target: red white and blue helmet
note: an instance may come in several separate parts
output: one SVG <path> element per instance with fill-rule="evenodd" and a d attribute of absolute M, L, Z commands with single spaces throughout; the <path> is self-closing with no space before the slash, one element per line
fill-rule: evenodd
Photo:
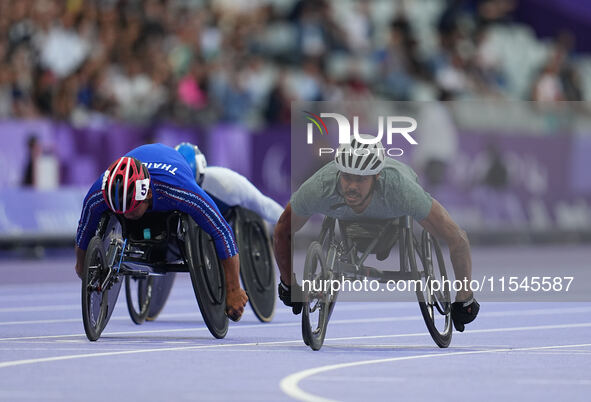
<path fill-rule="evenodd" d="M 197 146 L 187 142 L 179 143 L 175 148 L 181 154 L 191 167 L 193 174 L 198 184 L 201 185 L 203 181 L 205 170 L 207 166 L 206 158 Z"/>
<path fill-rule="evenodd" d="M 112 163 L 108 169 L 104 173 L 102 184 L 102 193 L 105 201 L 110 209 L 115 213 L 122 214 L 132 211 L 138 207 L 147 197 L 150 185 L 150 175 L 147 168 L 138 159 L 131 157 L 121 157 Z"/>

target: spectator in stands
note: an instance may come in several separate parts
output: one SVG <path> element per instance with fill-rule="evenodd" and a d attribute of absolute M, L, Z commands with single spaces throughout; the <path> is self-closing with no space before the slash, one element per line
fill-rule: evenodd
<path fill-rule="evenodd" d="M 498 148 L 495 144 L 492 143 L 488 145 L 486 152 L 486 159 L 487 165 L 482 180 L 482 184 L 492 189 L 500 191 L 505 190 L 508 186 L 508 170 L 505 162 Z"/>
<path fill-rule="evenodd" d="M 458 131 L 454 122 L 448 101 L 452 100 L 451 93 L 444 90 L 440 90 L 438 102 L 432 102 L 421 104 L 418 117 L 419 126 L 416 133 L 418 143 L 422 145 L 416 148 L 412 155 L 414 166 L 425 175 L 426 183 L 425 188 L 432 191 L 439 185 L 445 182 L 448 169 L 457 159 L 459 146 Z"/>
<path fill-rule="evenodd" d="M 559 74 L 561 70 L 564 57 L 564 54 L 556 49 L 549 57 L 533 84 L 533 89 L 531 97 L 533 101 L 544 102 L 556 102 L 565 100 L 565 96 Z"/>
<path fill-rule="evenodd" d="M 28 138 L 27 143 L 27 160 L 24 171 L 23 175 L 22 184 L 25 187 L 31 187 L 35 185 L 35 167 L 39 157 L 41 156 L 42 150 L 41 145 L 38 138 L 35 134 L 31 134 Z"/>
<path fill-rule="evenodd" d="M 405 16 L 401 15 L 391 22 L 389 40 L 387 47 L 378 53 L 378 57 L 387 95 L 396 100 L 410 100 L 412 88 L 414 84 L 414 79 L 413 75 L 417 75 L 421 72 L 422 68 L 416 53 L 416 41 L 412 35 L 409 22 Z"/>
<path fill-rule="evenodd" d="M 386 99 L 425 99 L 424 94 L 436 99 L 436 88 L 443 87 L 455 97 L 462 95 L 522 97 L 522 93 L 511 93 L 512 87 L 505 86 L 503 54 L 490 54 L 486 26 L 510 21 L 516 0 L 434 0 L 425 11 L 440 8 L 440 16 L 417 12 L 426 2 L 383 2 L 324 0 L 288 0 L 281 2 L 256 1 L 238 5 L 230 0 L 204 1 L 164 0 L 129 1 L 119 0 L 102 1 L 23 0 L 19 1 L 0 1 L 0 116 L 32 117 L 51 115 L 84 123 L 88 117 L 101 114 L 143 122 L 160 117 L 192 122 L 208 119 L 241 122 L 253 120 L 284 120 L 285 113 L 272 112 L 269 99 L 334 100 L 361 93 L 366 99 L 377 93 Z M 531 99 L 585 99 L 582 77 L 568 55 L 565 61 L 549 60 L 532 86 Z M 356 62 L 351 71 L 335 73 L 336 61 L 349 58 Z M 441 35 L 440 52 L 435 50 L 437 34 Z M 428 27 L 422 19 L 430 19 Z"/>

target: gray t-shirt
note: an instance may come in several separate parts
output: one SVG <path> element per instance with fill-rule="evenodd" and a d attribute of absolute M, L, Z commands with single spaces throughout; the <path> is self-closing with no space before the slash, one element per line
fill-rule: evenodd
<path fill-rule="evenodd" d="M 337 187 L 337 180 L 338 168 L 333 160 L 321 168 L 302 184 L 298 190 L 293 194 L 290 201 L 293 212 L 298 216 L 307 217 L 317 213 L 340 219 L 352 219 L 363 218 L 386 219 L 395 218 L 407 215 L 411 216 L 418 221 L 425 219 L 429 213 L 432 205 L 432 197 L 418 184 L 416 173 L 408 166 L 391 158 L 386 158 L 385 166 L 381 172 L 375 187 L 371 201 L 367 208 L 360 214 L 355 213 L 352 209 L 344 204 L 344 199 L 339 193 Z"/>

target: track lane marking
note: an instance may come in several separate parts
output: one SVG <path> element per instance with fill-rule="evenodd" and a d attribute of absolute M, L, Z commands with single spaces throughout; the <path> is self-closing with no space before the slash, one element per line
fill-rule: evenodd
<path fill-rule="evenodd" d="M 335 400 L 321 397 L 302 390 L 299 386 L 299 382 L 311 376 L 329 371 L 360 366 L 376 364 L 388 363 L 400 361 L 433 358 L 438 357 L 458 356 L 465 355 L 494 353 L 509 352 L 528 351 L 591 346 L 591 342 L 587 344 L 561 345 L 498 349 L 492 350 L 468 351 L 417 355 L 378 359 L 366 360 L 322 366 L 297 372 L 283 378 L 280 382 L 280 389 L 287 395 L 298 400 L 310 402 L 336 402 Z"/>
<path fill-rule="evenodd" d="M 483 312 L 478 315 L 486 318 L 499 317 L 543 315 L 586 313 L 591 311 L 591 307 L 571 307 L 573 308 L 553 309 L 539 309 L 512 311 Z M 383 322 L 412 321 L 421 321 L 423 316 L 417 315 L 398 317 L 386 317 L 362 319 L 334 320 L 329 323 L 333 324 L 345 324 L 360 323 Z M 206 329 L 203 327 L 194 327 L 192 328 L 180 328 L 156 330 L 123 331 L 115 332 L 104 332 L 105 336 L 114 335 L 143 334 L 149 333 L 180 332 Z M 84 332 L 75 334 L 51 335 L 20 337 L 0 338 L 0 341 L 10 341 L 19 340 L 52 338 L 85 336 Z M 297 323 L 271 323 L 255 325 L 238 325 L 231 328 L 289 326 L 298 326 L 302 324 L 298 321 Z M 291 310 L 284 309 L 285 312 L 291 314 Z M 168 314 L 169 318 L 174 314 Z M 186 313 L 176 313 L 180 315 Z M 344 311 L 342 308 L 338 311 Z M 163 314 L 162 318 L 166 318 Z"/>
<path fill-rule="evenodd" d="M 296 340 L 276 341 L 262 342 L 234 343 L 210 345 L 183 346 L 168 348 L 156 348 L 129 350 L 110 352 L 56 356 L 44 358 L 39 358 L 0 362 L 0 369 L 10 367 L 33 364 L 77 359 L 88 358 L 147 353 L 179 351 L 184 351 L 206 349 L 258 346 L 280 345 L 294 343 L 302 343 L 301 339 Z M 477 333 L 501 332 L 524 331 L 546 329 L 559 329 L 570 328 L 591 327 L 591 322 L 589 323 L 554 325 L 519 327 L 497 328 L 465 331 L 464 334 Z M 327 338 L 327 341 L 339 341 L 344 340 L 367 339 L 425 336 L 429 336 L 429 333 L 415 333 L 413 334 L 399 334 L 375 336 L 342 337 L 338 338 Z M 422 356 L 435 356 L 455 354 L 462 354 L 492 352 L 488 349 L 484 351 L 477 351 L 442 353 Z M 531 348 L 508 348 L 504 349 L 496 349 L 492 351 L 513 350 L 534 350 Z M 380 359 L 376 361 L 397 360 L 407 360 L 403 358 L 392 358 L 388 359 Z M 578 344 L 571 347 L 591 346 L 591 344 Z M 359 362 L 345 363 L 346 364 L 360 365 Z"/>
<path fill-rule="evenodd" d="M 379 322 L 417 321 L 422 320 L 422 316 L 413 315 L 411 316 L 374 318 L 362 319 L 336 320 L 331 321 L 331 324 L 339 325 L 340 324 L 355 324 Z M 193 331 L 199 331 L 208 330 L 204 323 L 203 326 L 199 327 L 150 330 L 127 331 L 111 332 L 106 332 L 100 336 L 105 337 L 117 335 L 122 335 L 167 333 L 171 333 Z M 298 322 L 257 324 L 237 325 L 232 327 L 232 329 L 244 329 L 278 327 L 284 327 L 301 326 L 301 322 Z M 0 341 L 12 341 L 19 340 L 42 339 L 77 337 L 86 337 L 85 333 L 78 333 L 76 334 L 54 335 L 24 337 L 0 338 Z"/>
<path fill-rule="evenodd" d="M 73 304 L 66 304 L 43 306 L 34 306 L 10 307 L 0 308 L 0 313 L 28 312 L 45 311 L 80 311 L 81 307 L 81 303 L 77 303 Z M 353 311 L 371 309 L 369 308 L 376 309 L 393 309 L 416 308 L 417 304 L 416 302 L 389 302 L 387 303 L 362 303 L 363 307 L 362 307 L 357 304 L 349 306 L 343 305 L 338 311 Z M 184 300 L 183 299 L 171 300 L 166 303 L 165 307 L 178 306 L 196 306 L 197 303 L 194 297 L 193 298 Z M 277 310 L 276 313 L 284 314 L 291 313 L 291 309 L 286 307 Z M 372 305 L 375 307 L 370 307 Z"/>

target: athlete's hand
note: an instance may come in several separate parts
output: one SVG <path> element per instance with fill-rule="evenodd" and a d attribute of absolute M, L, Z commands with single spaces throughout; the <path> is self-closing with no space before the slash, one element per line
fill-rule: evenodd
<path fill-rule="evenodd" d="M 83 271 L 83 266 L 85 258 L 86 252 L 86 251 L 81 249 L 76 246 L 75 248 L 76 260 L 75 267 L 75 271 L 79 278 L 82 279 Z"/>
<path fill-rule="evenodd" d="M 76 263 L 75 266 L 75 271 L 77 275 L 81 280 L 82 278 L 83 268 L 81 264 Z"/>
<path fill-rule="evenodd" d="M 295 316 L 301 313 L 303 307 L 303 303 L 296 301 L 292 301 L 292 286 L 285 284 L 281 278 L 278 287 L 278 295 L 281 301 L 288 307 L 292 307 L 292 311 Z M 295 286 L 297 287 L 297 283 Z"/>
<path fill-rule="evenodd" d="M 248 298 L 244 290 L 240 288 L 236 288 L 231 290 L 227 290 L 226 299 L 226 314 L 231 320 L 236 322 L 239 321 L 244 311 L 244 308 L 248 300 Z"/>

